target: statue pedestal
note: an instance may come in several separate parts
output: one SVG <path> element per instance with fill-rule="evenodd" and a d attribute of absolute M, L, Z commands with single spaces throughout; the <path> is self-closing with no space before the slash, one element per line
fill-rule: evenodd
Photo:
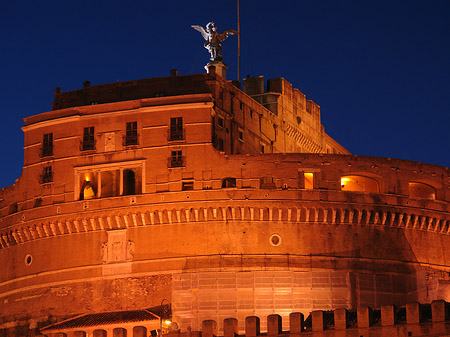
<path fill-rule="evenodd" d="M 206 69 L 207 73 L 211 73 L 215 72 L 218 75 L 226 79 L 226 72 L 228 69 L 226 65 L 221 61 L 210 61 L 205 67 L 205 71 Z M 211 68 L 214 67 L 215 67 L 215 69 Z"/>

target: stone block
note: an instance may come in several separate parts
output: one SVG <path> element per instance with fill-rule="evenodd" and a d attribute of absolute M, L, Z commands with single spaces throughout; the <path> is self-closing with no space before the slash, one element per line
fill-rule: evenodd
<path fill-rule="evenodd" d="M 224 319 L 224 337 L 233 337 L 237 335 L 238 333 L 238 323 L 237 319 L 233 318 L 226 318 L 228 319 Z"/>
<path fill-rule="evenodd" d="M 245 333 L 246 337 L 251 337 L 258 336 L 260 333 L 260 321 L 259 317 L 255 316 L 249 316 L 245 318 Z"/>
<path fill-rule="evenodd" d="M 339 309 L 334 310 L 334 317 L 335 329 L 347 329 L 349 324 L 348 313 L 347 309 L 343 308 L 339 308 Z"/>
<path fill-rule="evenodd" d="M 212 337 L 217 336 L 217 325 L 216 321 L 212 320 L 204 320 L 202 323 L 202 337 Z"/>
<path fill-rule="evenodd" d="M 304 331 L 304 315 L 301 313 L 292 313 L 289 315 L 290 333 L 293 334 L 298 334 Z"/>
<path fill-rule="evenodd" d="M 361 307 L 357 309 L 357 317 L 358 327 L 361 328 L 365 328 L 370 327 L 373 323 L 373 312 L 371 308 L 369 307 Z"/>
<path fill-rule="evenodd" d="M 407 324 L 419 324 L 422 319 L 422 311 L 421 307 L 419 303 L 415 302 L 416 303 L 408 303 L 406 306 L 406 312 Z"/>
<path fill-rule="evenodd" d="M 432 301 L 431 310 L 432 308 L 432 321 L 435 322 L 440 322 L 445 321 L 447 316 L 448 316 L 447 311 L 447 303 L 443 300 L 434 300 L 436 301 Z"/>
<path fill-rule="evenodd" d="M 381 325 L 383 326 L 387 326 L 394 325 L 395 323 L 395 312 L 396 314 L 395 306 L 391 305 L 385 305 L 381 307 Z"/>
<path fill-rule="evenodd" d="M 267 317 L 267 331 L 268 335 L 277 335 L 281 333 L 282 331 L 282 320 L 281 316 L 276 314 L 272 314 Z"/>
<path fill-rule="evenodd" d="M 324 312 L 320 310 L 318 311 L 313 311 L 312 314 L 312 330 L 315 331 L 323 331 L 325 328 Z"/>

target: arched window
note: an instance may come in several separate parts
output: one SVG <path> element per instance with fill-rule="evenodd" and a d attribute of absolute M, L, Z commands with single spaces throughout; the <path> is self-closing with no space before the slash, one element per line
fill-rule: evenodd
<path fill-rule="evenodd" d="M 341 177 L 341 191 L 349 191 L 368 192 L 379 193 L 379 184 L 375 179 L 357 175 L 350 175 Z"/>
<path fill-rule="evenodd" d="M 434 200 L 436 199 L 436 190 L 431 186 L 424 183 L 416 182 L 410 182 L 409 185 L 409 194 L 411 198 L 420 198 Z"/>

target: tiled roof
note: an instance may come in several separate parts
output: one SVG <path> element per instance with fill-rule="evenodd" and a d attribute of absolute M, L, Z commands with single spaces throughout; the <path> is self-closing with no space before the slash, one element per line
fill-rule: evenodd
<path fill-rule="evenodd" d="M 108 325 L 124 323 L 159 320 L 159 316 L 156 315 L 148 310 L 134 310 L 130 311 L 107 312 L 94 314 L 86 314 L 82 315 L 56 323 L 47 326 L 40 329 L 42 331 L 49 331 L 69 329 L 84 327 L 88 327 Z"/>

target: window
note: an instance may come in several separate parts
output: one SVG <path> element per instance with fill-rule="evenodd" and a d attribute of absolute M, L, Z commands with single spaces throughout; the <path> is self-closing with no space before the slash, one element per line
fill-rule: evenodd
<path fill-rule="evenodd" d="M 41 177 L 41 183 L 44 183 L 42 184 L 53 182 L 53 176 L 52 167 L 50 166 L 46 166 L 48 167 L 44 167 L 42 176 Z"/>
<path fill-rule="evenodd" d="M 82 149 L 84 151 L 91 150 L 95 150 L 95 144 L 94 131 L 94 127 L 86 127 L 88 128 L 84 128 L 83 136 Z"/>
<path fill-rule="evenodd" d="M 264 153 L 264 145 L 260 145 L 260 152 L 263 153 Z"/>
<path fill-rule="evenodd" d="M 224 150 L 224 140 L 222 138 L 218 137 L 217 140 L 217 150 L 223 152 Z"/>
<path fill-rule="evenodd" d="M 425 199 L 434 200 L 436 199 L 436 190 L 431 186 L 424 183 L 418 182 L 410 182 L 409 185 L 409 194 L 411 198 L 421 198 Z"/>
<path fill-rule="evenodd" d="M 238 128 L 238 136 L 240 141 L 243 141 L 243 130 L 240 128 Z"/>
<path fill-rule="evenodd" d="M 263 189 L 271 189 L 276 188 L 275 182 L 275 178 L 271 176 L 265 176 L 260 179 L 260 188 Z"/>
<path fill-rule="evenodd" d="M 227 177 L 229 178 L 224 178 L 222 181 L 222 188 L 232 188 L 236 187 L 236 178 L 235 178 Z"/>
<path fill-rule="evenodd" d="M 189 190 L 193 190 L 194 188 L 194 182 L 192 181 L 183 181 L 182 184 L 182 190 L 184 191 Z"/>
<path fill-rule="evenodd" d="M 176 117 L 170 119 L 170 131 L 169 140 L 171 141 L 184 139 L 183 130 L 183 121 L 182 117 Z"/>
<path fill-rule="evenodd" d="M 223 128 L 224 126 L 224 119 L 220 116 L 218 116 L 218 125 Z"/>
<path fill-rule="evenodd" d="M 180 150 L 176 151 L 172 151 L 171 153 L 171 157 L 169 159 L 169 167 L 180 167 L 184 166 L 183 156 L 182 155 L 182 151 Z"/>
<path fill-rule="evenodd" d="M 304 172 L 304 188 L 307 189 L 314 189 L 314 173 L 306 172 Z"/>
<path fill-rule="evenodd" d="M 219 99 L 223 101 L 223 89 L 221 86 L 219 89 Z"/>
<path fill-rule="evenodd" d="M 138 122 L 127 122 L 126 125 L 126 129 L 125 146 L 136 145 L 138 145 L 137 123 Z"/>
<path fill-rule="evenodd" d="M 132 169 L 127 169 L 123 171 L 123 195 L 134 195 L 136 190 L 136 180 L 135 173 Z"/>
<path fill-rule="evenodd" d="M 51 133 L 47 134 L 44 134 L 43 139 L 43 143 L 41 155 L 42 157 L 51 156 L 53 155 L 53 134 Z"/>
<path fill-rule="evenodd" d="M 363 176 L 353 175 L 349 175 L 347 176 L 341 177 L 341 190 L 344 191 L 372 192 L 377 193 L 379 192 L 379 187 L 378 183 L 375 179 Z"/>

